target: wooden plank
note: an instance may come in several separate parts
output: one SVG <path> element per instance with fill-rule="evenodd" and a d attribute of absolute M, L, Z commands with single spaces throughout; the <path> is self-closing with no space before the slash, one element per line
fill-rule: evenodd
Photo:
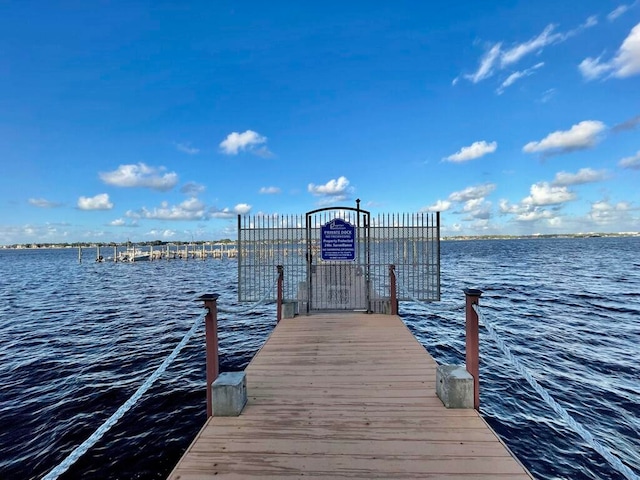
<path fill-rule="evenodd" d="M 282 320 L 247 368 L 248 404 L 240 417 L 214 417 L 210 418 L 169 477 L 173 480 L 260 478 L 363 479 L 383 478 L 498 479 L 532 479 L 475 410 L 447 410 L 435 394 L 435 374 L 436 364 L 397 316 L 355 314 L 337 315 L 326 314 Z"/>

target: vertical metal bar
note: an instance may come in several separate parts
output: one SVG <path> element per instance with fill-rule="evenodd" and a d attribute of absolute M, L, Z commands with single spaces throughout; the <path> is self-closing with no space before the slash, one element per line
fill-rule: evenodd
<path fill-rule="evenodd" d="M 282 265 L 278 265 L 277 268 L 278 275 L 277 286 L 277 324 L 282 318 L 283 296 L 283 272 L 284 270 Z"/>
<path fill-rule="evenodd" d="M 240 214 L 238 214 L 237 219 L 237 240 L 236 244 L 237 254 L 237 264 L 239 284 L 238 287 L 238 300 L 242 302 L 243 296 L 243 292 L 246 287 L 242 269 L 244 261 L 243 252 L 244 244 L 242 238 L 244 233 L 242 227 L 242 218 Z"/>
<path fill-rule="evenodd" d="M 440 213 L 439 210 L 436 214 L 436 225 L 435 236 L 436 234 L 435 243 L 437 252 L 436 253 L 436 261 L 437 263 L 436 272 L 437 300 L 440 300 L 441 296 L 441 289 L 440 264 L 441 260 L 440 243 Z"/>
<path fill-rule="evenodd" d="M 479 306 L 479 299 L 483 292 L 476 289 L 464 289 L 466 304 L 465 310 L 466 322 L 466 345 L 465 349 L 466 365 L 466 369 L 474 377 L 474 409 L 479 410 L 479 333 L 478 316 L 473 307 L 474 304 Z"/>
<path fill-rule="evenodd" d="M 366 296 L 366 305 L 367 313 L 372 313 L 371 304 L 371 295 L 370 264 L 371 260 L 370 247 L 370 214 L 366 212 L 365 217 L 366 257 L 366 270 L 365 274 Z"/>
<path fill-rule="evenodd" d="M 212 385 L 219 373 L 218 345 L 217 326 L 217 304 L 218 294 L 207 294 L 200 297 L 208 311 L 205 317 L 206 353 L 206 389 L 207 417 L 213 416 L 212 393 Z"/>
<path fill-rule="evenodd" d="M 305 253 L 306 265 L 307 286 L 306 310 L 307 316 L 310 313 L 312 288 L 311 285 L 311 257 L 312 253 L 311 238 L 311 216 L 308 212 L 305 219 L 306 229 L 306 236 L 307 240 L 306 245 L 306 255 Z"/>
<path fill-rule="evenodd" d="M 389 268 L 390 290 L 390 315 L 398 315 L 398 310 L 397 289 L 395 271 L 395 265 L 390 263 Z"/>

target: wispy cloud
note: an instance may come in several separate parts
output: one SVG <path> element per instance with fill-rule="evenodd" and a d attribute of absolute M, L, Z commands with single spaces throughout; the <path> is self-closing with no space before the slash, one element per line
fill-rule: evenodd
<path fill-rule="evenodd" d="M 93 197 L 86 197 L 82 196 L 78 198 L 77 207 L 82 210 L 108 210 L 112 209 L 114 205 L 110 200 L 108 194 L 104 193 L 103 194 L 99 194 Z"/>
<path fill-rule="evenodd" d="M 54 208 L 62 206 L 62 204 L 57 202 L 53 202 L 45 199 L 43 198 L 30 198 L 28 201 L 29 204 L 36 207 L 43 208 Z"/>
<path fill-rule="evenodd" d="M 241 133 L 237 132 L 230 133 L 219 145 L 223 153 L 229 155 L 236 155 L 241 152 L 246 151 L 259 156 L 265 157 L 269 157 L 273 156 L 266 146 L 267 139 L 268 138 L 252 130 L 247 130 Z"/>
<path fill-rule="evenodd" d="M 494 44 L 481 58 L 478 69 L 472 74 L 464 75 L 464 77 L 473 83 L 477 83 L 493 75 L 496 67 L 499 63 L 499 59 L 501 54 L 501 43 Z"/>
<path fill-rule="evenodd" d="M 497 148 L 497 142 L 494 141 L 489 143 L 483 140 L 484 141 L 476 141 L 469 146 L 463 147 L 456 153 L 444 158 L 445 161 L 459 163 L 479 158 L 487 154 L 494 152 Z"/>
<path fill-rule="evenodd" d="M 109 172 L 101 172 L 99 175 L 102 181 L 106 184 L 119 187 L 139 187 L 162 191 L 167 191 L 173 188 L 178 182 L 178 176 L 175 172 L 163 173 L 166 169 L 162 167 L 157 168 L 148 166 L 142 162 L 137 164 L 120 165 L 117 170 Z"/>
<path fill-rule="evenodd" d="M 452 202 L 447 200 L 438 200 L 433 204 L 419 210 L 422 212 L 443 212 L 448 210 L 452 207 Z"/>
<path fill-rule="evenodd" d="M 597 17 L 591 16 L 584 23 L 573 29 L 565 32 L 556 31 L 557 26 L 553 24 L 547 25 L 541 33 L 530 39 L 507 48 L 503 47 L 503 42 L 497 42 L 490 46 L 480 59 L 478 67 L 474 73 L 462 76 L 473 83 L 477 83 L 490 77 L 499 71 L 514 65 L 530 54 L 541 52 L 544 48 L 554 44 L 558 44 L 597 24 Z M 531 74 L 529 69 L 513 74 L 505 81 L 513 82 L 524 76 L 523 72 L 529 72 L 525 75 Z M 459 77 L 454 80 L 453 85 L 457 84 Z M 534 69 L 539 68 L 535 65 Z"/>
<path fill-rule="evenodd" d="M 624 131 L 635 129 L 636 127 L 640 125 L 640 115 L 639 115 L 632 118 L 614 126 L 611 129 L 612 132 L 617 133 Z"/>
<path fill-rule="evenodd" d="M 194 197 L 204 192 L 207 188 L 203 185 L 195 182 L 188 182 L 182 186 L 180 190 L 181 193 Z"/>
<path fill-rule="evenodd" d="M 260 194 L 277 194 L 281 193 L 281 189 L 277 187 L 273 186 L 269 186 L 267 187 L 261 187 L 259 191 Z"/>
<path fill-rule="evenodd" d="M 174 143 L 174 144 L 177 150 L 184 153 L 191 155 L 195 155 L 199 153 L 200 153 L 200 149 L 198 148 L 193 147 L 190 142 L 181 143 L 177 142 Z"/>
<path fill-rule="evenodd" d="M 597 143 L 600 134 L 604 131 L 606 127 L 601 121 L 584 121 L 572 126 L 570 130 L 566 131 L 556 131 L 550 134 L 542 140 L 529 142 L 523 148 L 523 152 L 530 153 L 542 152 L 546 156 L 561 154 L 593 147 Z"/>
<path fill-rule="evenodd" d="M 613 10 L 607 15 L 607 19 L 611 22 L 615 21 L 617 19 L 621 16 L 628 12 L 628 11 L 639 3 L 637 0 L 632 3 L 628 4 L 622 4 L 617 7 Z"/>
<path fill-rule="evenodd" d="M 504 91 L 504 90 L 520 79 L 531 75 L 538 69 L 544 66 L 544 62 L 540 62 L 535 65 L 527 69 L 521 71 L 517 71 L 513 73 L 507 77 L 496 91 L 500 96 Z"/>
<path fill-rule="evenodd" d="M 623 158 L 618 164 L 620 167 L 628 169 L 640 170 L 640 149 L 635 155 Z"/>
<path fill-rule="evenodd" d="M 229 207 L 219 210 L 212 210 L 211 217 L 219 219 L 229 219 L 234 218 L 238 215 L 243 215 L 249 213 L 252 207 L 247 204 L 242 203 L 236 205 L 233 209 L 227 208 Z"/>
<path fill-rule="evenodd" d="M 554 186 L 567 186 L 591 183 L 602 181 L 607 178 L 607 170 L 596 170 L 589 168 L 583 168 L 575 173 L 571 173 L 562 171 L 557 173 L 551 185 Z"/>
<path fill-rule="evenodd" d="M 482 185 L 471 186 L 466 188 L 462 190 L 454 192 L 449 195 L 449 200 L 455 202 L 466 202 L 470 200 L 480 199 L 485 197 L 494 191 L 496 187 L 496 184 L 490 183 L 480 184 Z"/>
<path fill-rule="evenodd" d="M 177 205 L 171 205 L 165 201 L 161 203 L 159 207 L 148 209 L 144 207 L 138 211 L 127 211 L 126 216 L 132 218 L 140 218 L 160 220 L 203 220 L 208 218 L 208 214 L 207 209 L 203 202 L 194 197 L 184 201 Z"/>
<path fill-rule="evenodd" d="M 551 88 L 542 93 L 542 95 L 539 102 L 546 103 L 548 102 L 556 95 L 557 91 L 555 88 Z"/>
<path fill-rule="evenodd" d="M 146 237 L 158 238 L 158 237 L 166 239 L 170 239 L 175 237 L 177 234 L 177 232 L 173 230 L 169 229 L 159 230 L 153 229 L 146 233 Z"/>
<path fill-rule="evenodd" d="M 581 62 L 578 67 L 580 72 L 586 80 L 593 80 L 605 76 L 609 78 L 613 77 L 618 78 L 626 78 L 631 76 L 640 74 L 640 23 L 633 27 L 629 34 L 622 43 L 614 57 L 608 61 L 602 61 L 603 54 L 596 58 L 588 57 Z"/>

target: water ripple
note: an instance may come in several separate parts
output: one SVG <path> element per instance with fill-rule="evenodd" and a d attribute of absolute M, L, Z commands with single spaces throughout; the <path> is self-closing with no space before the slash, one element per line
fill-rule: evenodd
<path fill-rule="evenodd" d="M 128 264 L 77 262 L 77 251 L 0 251 L 0 290 L 4 301 L 0 307 L 0 452 L 0 478 L 38 479 L 54 467 L 99 427 L 144 381 L 174 348 L 203 308 L 196 298 L 203 293 L 220 293 L 219 303 L 227 308 L 237 307 L 237 264 L 233 261 L 177 261 Z M 439 363 L 464 363 L 464 317 L 462 288 L 482 288 L 482 311 L 514 353 L 561 405 L 632 468 L 640 465 L 640 389 L 638 364 L 640 337 L 640 269 L 636 259 L 640 239 L 593 239 L 445 242 L 441 245 L 443 302 L 431 304 L 402 303 L 401 315 L 411 330 Z M 165 479 L 205 420 L 204 363 L 204 331 L 200 329 L 164 375 L 122 420 L 62 478 L 135 479 Z M 537 479 L 618 479 L 622 477 L 563 423 L 505 360 L 483 329 L 481 333 L 481 409 L 484 417 Z M 244 369 L 274 327 L 275 307 L 270 306 L 246 315 L 219 313 L 221 371 Z"/>

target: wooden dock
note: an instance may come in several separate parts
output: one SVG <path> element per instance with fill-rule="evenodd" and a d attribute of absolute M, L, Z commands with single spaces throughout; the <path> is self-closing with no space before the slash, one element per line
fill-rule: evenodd
<path fill-rule="evenodd" d="M 397 316 L 347 313 L 304 316 L 282 320 L 247 368 L 248 403 L 240 417 L 211 417 L 168 478 L 173 480 L 261 478 L 358 479 L 529 479 L 533 478 L 498 438 L 476 411 L 445 408 L 435 393 L 436 363 Z"/>

